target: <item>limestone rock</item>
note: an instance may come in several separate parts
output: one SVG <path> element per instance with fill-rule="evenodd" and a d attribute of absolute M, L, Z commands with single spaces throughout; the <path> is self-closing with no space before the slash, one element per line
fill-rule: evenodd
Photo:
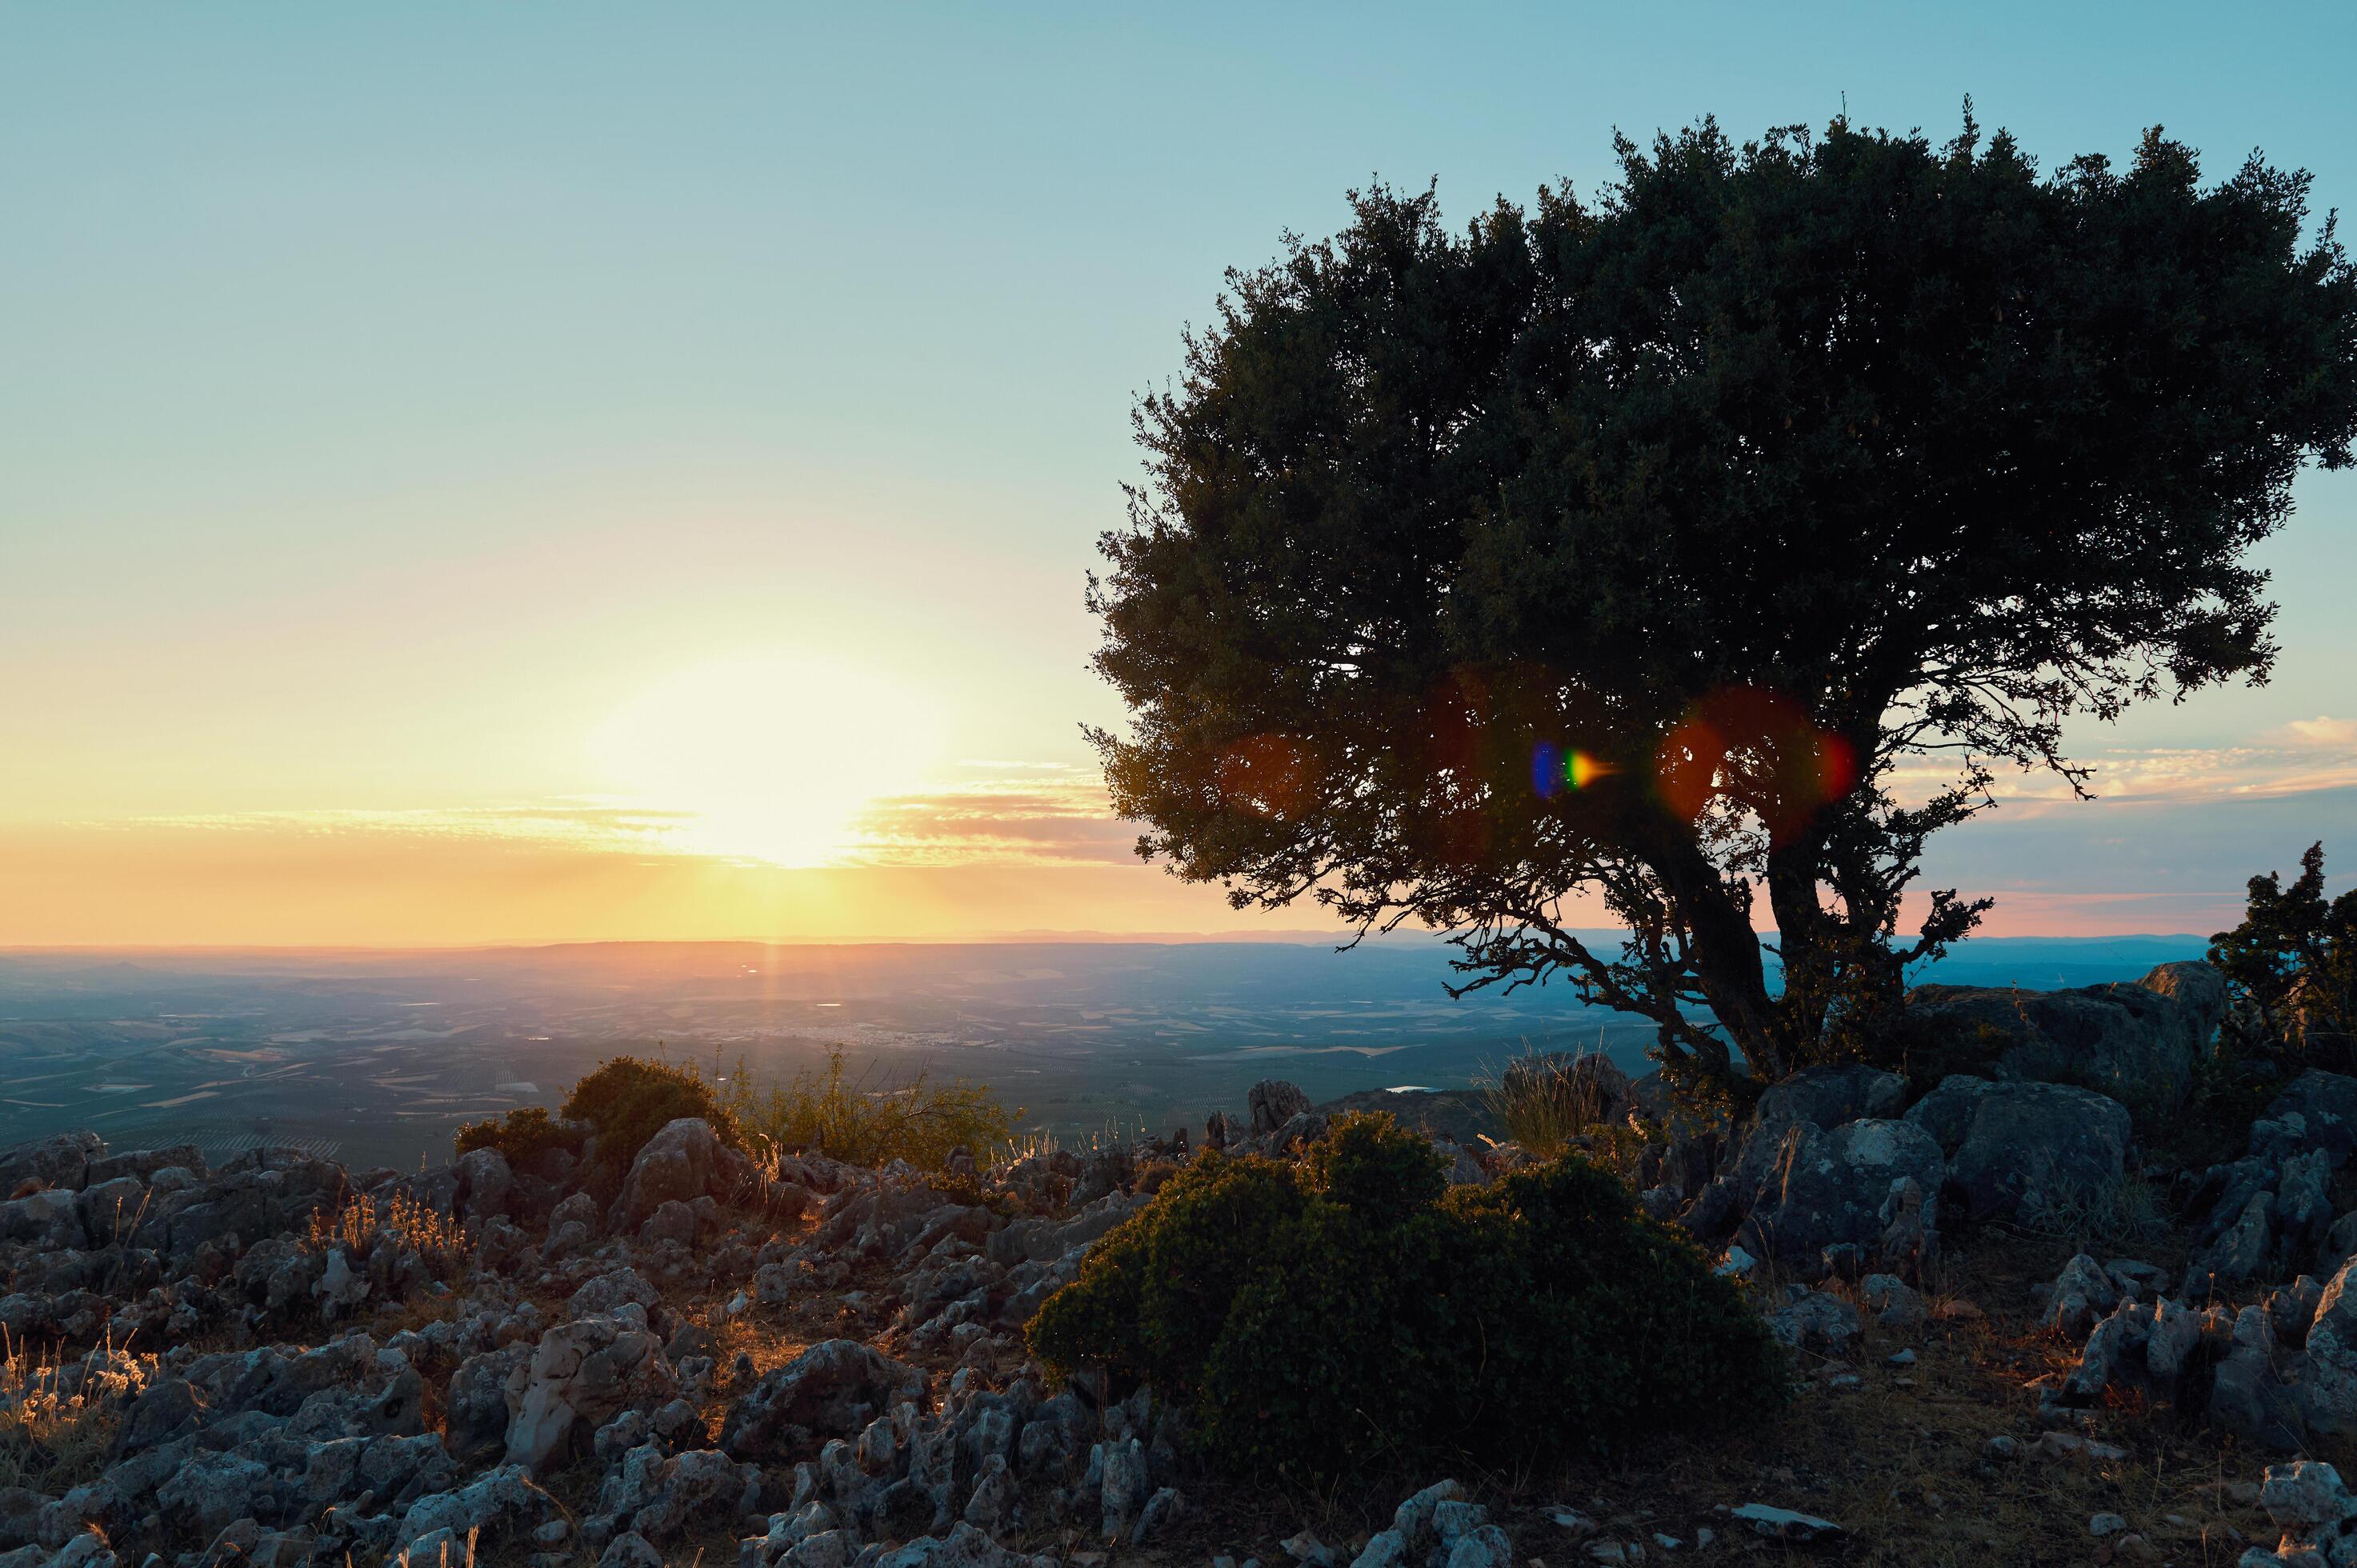
<path fill-rule="evenodd" d="M 1275 1133 L 1296 1116 L 1312 1111 L 1311 1101 L 1306 1092 L 1297 1086 L 1286 1081 L 1270 1079 L 1254 1083 L 1247 1096 L 1251 1135 L 1257 1138 Z"/>
<path fill-rule="evenodd" d="M 2115 1188 L 2122 1178 L 2132 1128 L 2128 1112 L 2119 1102 L 2090 1090 L 2059 1083 L 1993 1080 L 1953 1074 L 1908 1112 L 1905 1120 L 1925 1131 L 1949 1155 L 1948 1177 L 1964 1194 L 1974 1219 L 2001 1219 L 2087 1201 Z"/>
<path fill-rule="evenodd" d="M 814 1345 L 784 1366 L 773 1369 L 730 1407 L 724 1423 L 720 1448 L 739 1461 L 773 1458 L 820 1437 L 853 1435 L 892 1402 L 894 1395 L 920 1395 L 926 1385 L 925 1373 L 855 1340 L 834 1339 Z"/>
<path fill-rule="evenodd" d="M 666 1200 L 691 1203 L 700 1196 L 726 1199 L 749 1186 L 752 1167 L 743 1155 L 723 1145 L 711 1125 L 700 1118 L 683 1118 L 672 1121 L 651 1137 L 635 1157 L 608 1218 L 613 1230 L 634 1233 Z"/>
<path fill-rule="evenodd" d="M 647 1329 L 630 1327 L 608 1316 L 561 1324 L 544 1334 L 526 1362 L 511 1371 L 504 1389 L 509 1415 L 505 1453 L 508 1465 L 540 1472 L 588 1447 L 594 1432 L 624 1408 L 651 1410 L 676 1395 L 676 1378 L 655 1336 Z"/>

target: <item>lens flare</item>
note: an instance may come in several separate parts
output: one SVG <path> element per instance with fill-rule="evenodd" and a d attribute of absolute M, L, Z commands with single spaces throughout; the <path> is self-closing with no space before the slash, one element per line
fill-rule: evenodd
<path fill-rule="evenodd" d="M 1803 823 L 1857 787 L 1861 773 L 1855 747 L 1842 736 L 1818 726 L 1801 704 L 1782 693 L 1759 687 L 1735 686 L 1716 690 L 1694 703 L 1664 738 L 1656 759 L 1656 787 L 1663 805 L 1690 822 L 1699 817 L 1720 793 L 1760 813 L 1773 831 Z"/>
<path fill-rule="evenodd" d="M 1562 747 L 1544 741 L 1534 747 L 1532 757 L 1533 787 L 1542 799 L 1552 800 L 1567 790 L 1583 790 L 1615 771 L 1593 754 L 1581 749 Z"/>

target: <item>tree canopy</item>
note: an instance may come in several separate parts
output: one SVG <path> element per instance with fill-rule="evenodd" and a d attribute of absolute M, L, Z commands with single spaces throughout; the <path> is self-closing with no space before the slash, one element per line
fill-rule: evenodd
<path fill-rule="evenodd" d="M 2319 841 L 2302 854 L 2300 875 L 2286 888 L 2276 872 L 2249 878 L 2246 917 L 2234 929 L 2212 935 L 2209 959 L 2222 971 L 2233 996 L 2248 1004 L 2260 1046 L 2280 1045 L 2290 1038 L 2357 1033 L 2357 889 L 2347 890 L 2328 902 L 2324 893 L 2324 850 Z"/>
<path fill-rule="evenodd" d="M 1105 637 L 1095 663 L 1132 710 L 1128 733 L 1095 732 L 1118 811 L 1146 824 L 1139 849 L 1249 905 L 1318 898 L 1365 929 L 1413 918 L 1455 932 L 1467 986 L 1567 977 L 1589 997 L 1654 1019 L 1666 1066 L 1726 1079 L 1736 1046 L 1760 1078 L 1857 1045 L 1899 1002 L 1906 963 L 1964 935 L 1984 904 L 1936 891 L 1898 934 L 1926 837 L 1983 807 L 2003 764 L 2088 777 L 2061 749 L 2065 721 L 2270 671 L 2272 607 L 2247 550 L 2283 523 L 2301 462 L 2345 465 L 2357 423 L 2357 277 L 2327 222 L 2309 233 L 2307 177 L 2251 160 L 2205 187 L 2195 152 L 2153 130 L 2126 168 L 2086 156 L 2043 175 L 2008 135 L 1981 136 L 1970 116 L 1950 144 L 1832 124 L 1737 145 L 1712 123 L 1620 150 L 1620 178 L 1590 203 L 1559 188 L 1448 229 L 1432 190 L 1357 192 L 1347 229 L 1231 277 L 1211 326 L 1186 336 L 1183 377 L 1135 413 L 1147 469 L 1090 593 Z M 1597 894 L 1631 939 L 1600 951 L 1573 929 L 1578 894 Z M 1784 980 L 1772 986 L 1754 922 L 1762 894 Z"/>

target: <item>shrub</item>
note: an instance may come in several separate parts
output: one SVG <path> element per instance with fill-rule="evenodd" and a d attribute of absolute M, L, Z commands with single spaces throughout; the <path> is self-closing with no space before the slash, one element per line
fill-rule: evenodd
<path fill-rule="evenodd" d="M 1388 1228 L 1435 1204 L 1448 1187 L 1443 1159 L 1429 1139 L 1401 1126 L 1389 1114 L 1348 1114 L 1338 1119 L 1326 1136 L 1308 1150 L 1305 1173 L 1312 1190 L 1350 1210 L 1354 1217 L 1371 1226 Z"/>
<path fill-rule="evenodd" d="M 1781 1398 L 1782 1359 L 1735 1283 L 1714 1276 L 1693 1244 L 1636 1211 L 1623 1185 L 1574 1155 L 1481 1187 L 1444 1188 L 1427 1144 L 1378 1116 L 1342 1118 L 1300 1166 L 1207 1152 L 1092 1252 L 1078 1281 L 1049 1299 L 1028 1330 L 1036 1354 L 1063 1376 L 1090 1364 L 1195 1404 L 1203 1440 L 1214 1461 L 1236 1472 L 1279 1470 L 1300 1481 L 1460 1455 L 1491 1462 L 1611 1453 L 1652 1432 L 1707 1430 L 1760 1415 Z"/>
<path fill-rule="evenodd" d="M 985 1087 L 962 1080 L 936 1081 L 921 1070 L 902 1083 L 851 1079 L 841 1050 L 831 1052 L 824 1070 L 798 1072 L 784 1087 L 763 1090 L 741 1064 L 730 1085 L 729 1106 L 743 1126 L 784 1148 L 811 1150 L 856 1165 L 879 1166 L 898 1157 L 922 1170 L 939 1171 L 960 1147 L 985 1165 L 1005 1152 L 1013 1141 L 1013 1117 Z"/>
<path fill-rule="evenodd" d="M 617 1183 L 649 1140 L 673 1120 L 694 1116 L 709 1122 L 724 1144 L 741 1150 L 747 1142 L 738 1120 L 716 1090 L 692 1065 L 683 1066 L 624 1055 L 606 1061 L 575 1085 L 559 1112 L 565 1121 L 588 1123 L 597 1133 L 591 1171 L 607 1185 Z"/>
<path fill-rule="evenodd" d="M 525 1170 L 552 1150 L 562 1149 L 577 1154 L 584 1141 L 584 1129 L 554 1120 L 544 1107 L 530 1106 L 511 1111 L 503 1117 L 462 1125 L 455 1136 L 455 1152 L 459 1157 L 479 1149 L 496 1149 L 513 1170 Z"/>

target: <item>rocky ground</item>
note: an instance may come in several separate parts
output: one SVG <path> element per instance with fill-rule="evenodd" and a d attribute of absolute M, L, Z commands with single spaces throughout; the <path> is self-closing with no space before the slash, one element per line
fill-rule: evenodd
<path fill-rule="evenodd" d="M 1332 1493 L 1207 1476 L 1189 1460 L 1183 1410 L 1047 1382 L 1024 1352 L 1020 1326 L 1183 1157 L 1175 1144 L 1033 1155 L 997 1171 L 862 1170 L 812 1157 L 758 1171 L 694 1120 L 665 1127 L 601 1204 L 562 1153 L 521 1172 L 488 1150 L 436 1171 L 371 1173 L 264 1151 L 209 1171 L 192 1148 L 111 1153 L 94 1134 L 64 1135 L 0 1155 L 0 1568 L 462 1562 L 813 1568 L 1124 1562 L 1422 1568 L 1805 1558 L 1902 1563 L 2357 1562 L 2357 1508 L 2330 1467 L 2357 1428 L 2357 1079 L 2319 1071 L 2266 1083 L 2226 1134 L 2195 1084 L 2223 1002 L 2213 973 L 2176 964 L 2135 987 L 2048 994 L 1944 993 L 1923 998 L 1953 1031 L 1996 1041 L 1979 1066 L 1911 1097 L 1906 1079 L 1858 1067 L 1814 1069 L 1772 1090 L 1738 1137 L 1681 1132 L 1636 1156 L 1643 1203 L 1720 1255 L 1796 1355 L 1796 1398 L 1770 1427 L 1564 1472 L 1391 1476 Z M 1324 1124 L 1298 1090 L 1270 1082 L 1195 1139 L 1282 1153 Z M 1519 1152 L 1443 1142 L 1455 1181 L 1491 1180 Z M 1617 1116 L 1654 1092 L 1590 1064 Z"/>

